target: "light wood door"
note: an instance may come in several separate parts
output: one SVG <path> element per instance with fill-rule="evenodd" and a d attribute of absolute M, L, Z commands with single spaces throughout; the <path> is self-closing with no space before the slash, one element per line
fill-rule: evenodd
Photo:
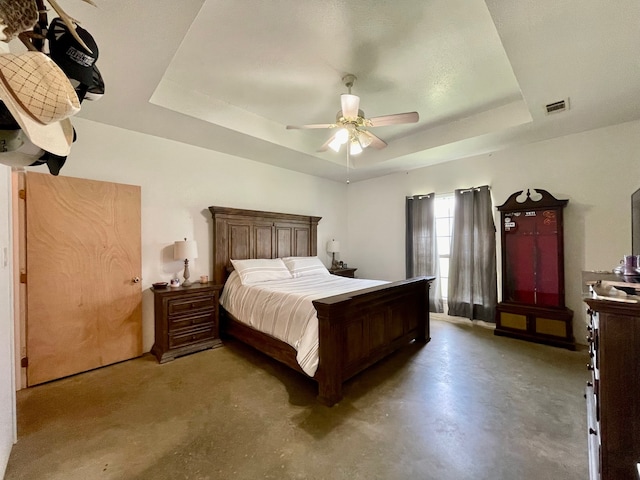
<path fill-rule="evenodd" d="M 139 280 L 141 265 L 140 186 L 135 186 L 28 172 L 26 176 L 26 254 L 27 294 L 26 346 L 28 359 L 27 381 L 30 386 L 142 355 L 141 286 Z"/>

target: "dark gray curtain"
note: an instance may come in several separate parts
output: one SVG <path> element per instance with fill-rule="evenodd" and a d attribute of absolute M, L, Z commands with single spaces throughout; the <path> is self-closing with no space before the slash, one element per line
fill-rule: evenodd
<path fill-rule="evenodd" d="M 436 277 L 431 285 L 429 299 L 431 312 L 443 312 L 442 300 L 439 273 L 439 263 L 435 225 L 435 194 L 406 197 L 406 268 L 407 278 L 426 275 Z"/>
<path fill-rule="evenodd" d="M 496 246 L 491 197 L 489 186 L 455 191 L 454 221 L 452 235 L 452 243 L 449 273 L 448 296 L 447 302 L 449 315 L 459 316 L 491 322 L 495 322 L 495 309 L 497 301 Z"/>

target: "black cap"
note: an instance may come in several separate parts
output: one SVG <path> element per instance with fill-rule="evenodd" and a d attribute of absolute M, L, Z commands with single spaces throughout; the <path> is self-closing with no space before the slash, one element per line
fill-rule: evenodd
<path fill-rule="evenodd" d="M 82 47 L 72 35 L 67 27 L 60 18 L 56 18 L 51 21 L 47 34 L 47 38 L 49 42 L 50 56 L 61 69 L 69 78 L 74 79 L 84 84 L 88 85 L 92 84 L 94 72 L 93 67 L 98 57 L 98 47 L 92 36 L 85 30 L 79 26 L 76 27 L 76 32 L 79 36 L 91 50 L 91 53 Z"/>

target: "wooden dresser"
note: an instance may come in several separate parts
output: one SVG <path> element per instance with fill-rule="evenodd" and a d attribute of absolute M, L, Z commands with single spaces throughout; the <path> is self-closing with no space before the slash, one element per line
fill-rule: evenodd
<path fill-rule="evenodd" d="M 590 480 L 638 480 L 637 464 L 640 459 L 640 304 L 587 298 L 588 310 L 589 351 L 591 359 L 588 367 L 592 374 L 592 379 L 588 382 L 586 390 L 590 473 Z"/>
<path fill-rule="evenodd" d="M 168 287 L 164 289 L 152 289 L 154 293 L 155 341 L 151 351 L 161 363 L 172 360 L 179 356 L 210 348 L 221 346 L 219 331 L 218 300 L 222 286 L 211 283 L 203 284 L 196 283 L 188 287 Z"/>

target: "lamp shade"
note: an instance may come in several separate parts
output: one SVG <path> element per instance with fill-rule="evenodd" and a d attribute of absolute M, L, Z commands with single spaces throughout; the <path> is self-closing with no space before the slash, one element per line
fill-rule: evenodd
<path fill-rule="evenodd" d="M 174 244 L 174 259 L 179 260 L 192 259 L 197 258 L 197 245 L 196 241 L 187 241 L 186 239 L 183 241 L 176 241 Z"/>
<path fill-rule="evenodd" d="M 333 239 L 327 242 L 326 251 L 330 253 L 338 253 L 340 250 L 340 242 Z"/>

